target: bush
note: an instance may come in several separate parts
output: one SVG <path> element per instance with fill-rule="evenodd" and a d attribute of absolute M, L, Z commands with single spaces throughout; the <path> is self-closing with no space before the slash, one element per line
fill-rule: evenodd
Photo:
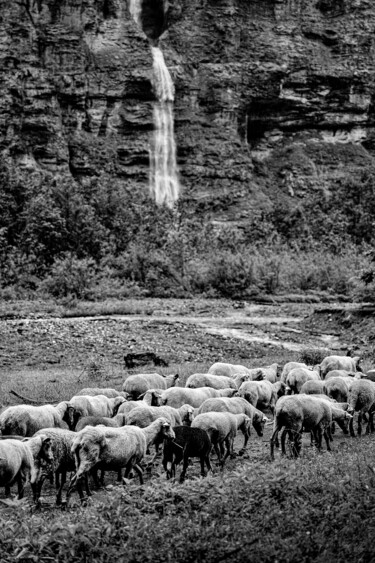
<path fill-rule="evenodd" d="M 96 280 L 96 266 L 95 261 L 89 258 L 79 260 L 70 254 L 66 254 L 63 258 L 56 260 L 52 267 L 50 275 L 44 281 L 40 287 L 53 296 L 59 298 L 71 296 L 75 297 L 79 299 L 86 298 L 90 296 L 92 288 Z"/>
<path fill-rule="evenodd" d="M 301 350 L 297 361 L 302 362 L 310 366 L 314 366 L 321 363 L 324 358 L 330 354 L 329 350 L 324 350 L 320 348 L 306 348 Z"/>

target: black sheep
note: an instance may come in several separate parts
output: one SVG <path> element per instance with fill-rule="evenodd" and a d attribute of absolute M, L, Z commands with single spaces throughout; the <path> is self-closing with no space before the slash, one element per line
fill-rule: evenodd
<path fill-rule="evenodd" d="M 174 426 L 175 440 L 167 440 L 164 442 L 163 457 L 163 466 L 167 474 L 167 478 L 174 476 L 176 467 L 183 459 L 183 467 L 179 482 L 184 482 L 190 457 L 199 457 L 201 465 L 201 475 L 206 476 L 205 465 L 207 465 L 208 471 L 212 471 L 209 455 L 211 450 L 211 441 L 206 431 L 199 428 L 193 428 L 186 426 Z"/>

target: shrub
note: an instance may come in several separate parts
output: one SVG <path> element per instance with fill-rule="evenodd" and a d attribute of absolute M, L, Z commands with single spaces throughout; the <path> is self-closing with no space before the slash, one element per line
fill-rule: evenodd
<path fill-rule="evenodd" d="M 93 259 L 88 258 L 82 259 L 77 259 L 70 253 L 61 258 L 56 260 L 52 267 L 51 272 L 44 281 L 41 287 L 50 294 L 59 298 L 73 296 L 80 299 L 89 297 L 92 288 L 96 278 L 96 265 Z"/>
<path fill-rule="evenodd" d="M 318 348 L 305 348 L 300 351 L 299 356 L 297 361 L 306 363 L 305 364 L 314 366 L 321 363 L 324 358 L 329 355 L 330 351 Z"/>

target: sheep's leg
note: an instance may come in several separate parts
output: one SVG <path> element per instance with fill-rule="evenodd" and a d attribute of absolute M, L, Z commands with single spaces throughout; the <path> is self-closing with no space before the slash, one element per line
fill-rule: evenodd
<path fill-rule="evenodd" d="M 189 460 L 188 456 L 187 456 L 184 451 L 183 466 L 182 473 L 181 473 L 180 478 L 180 482 L 181 484 L 184 480 L 186 476 L 186 473 L 189 462 Z M 202 458 L 201 460 L 201 470 L 202 468 Z M 204 466 L 203 468 L 203 475 L 204 473 Z"/>
<path fill-rule="evenodd" d="M 353 437 L 355 437 L 354 424 L 354 414 L 353 412 L 353 417 L 350 419 L 349 424 L 350 435 Z"/>
<path fill-rule="evenodd" d="M 368 413 L 369 417 L 367 422 L 366 429 L 366 434 L 369 434 L 370 432 L 372 419 L 372 415 L 369 411 Z M 365 413 L 363 413 L 363 419 L 365 419 Z"/>
<path fill-rule="evenodd" d="M 59 478 L 58 479 L 59 472 L 56 472 L 56 483 L 59 482 L 59 486 L 56 498 L 56 504 L 57 506 L 61 505 L 62 501 L 62 492 L 64 485 L 66 482 L 67 473 L 66 470 L 62 470 L 61 473 L 61 482 Z"/>
<path fill-rule="evenodd" d="M 315 430 L 315 435 L 317 440 L 317 444 L 316 444 L 319 451 L 321 450 L 322 445 L 323 431 L 321 427 L 319 425 Z"/>
<path fill-rule="evenodd" d="M 216 454 L 218 458 L 219 463 L 222 464 L 222 457 L 219 446 L 216 442 L 213 446 L 215 450 Z"/>
<path fill-rule="evenodd" d="M 358 435 L 359 437 L 362 433 L 362 417 L 363 415 L 361 411 L 360 411 L 358 415 Z"/>
<path fill-rule="evenodd" d="M 374 415 L 374 411 L 370 411 L 369 414 L 369 419 L 370 431 L 371 433 L 374 432 L 374 419 L 373 421 Z"/>
<path fill-rule="evenodd" d="M 331 451 L 330 440 L 329 431 L 330 433 L 330 429 L 329 427 L 324 429 L 323 435 L 326 442 L 327 447 L 327 451 Z"/>
<path fill-rule="evenodd" d="M 276 425 L 270 441 L 270 446 L 271 460 L 274 460 L 274 448 L 275 444 L 278 444 L 278 432 L 280 431 L 281 427 L 278 425 Z"/>
<path fill-rule="evenodd" d="M 230 456 L 231 458 L 235 458 L 236 457 L 236 453 L 234 451 L 234 438 L 232 437 L 228 437 L 226 441 L 225 440 L 227 450 L 226 452 L 225 459 Z"/>
<path fill-rule="evenodd" d="M 333 441 L 332 431 L 332 427 L 330 426 L 328 426 L 326 430 L 328 437 L 331 442 Z"/>
<path fill-rule="evenodd" d="M 21 469 L 18 474 L 16 480 L 17 478 L 18 495 L 18 499 L 22 499 L 24 495 L 24 491 L 26 479 L 26 477 Z"/>
<path fill-rule="evenodd" d="M 206 476 L 205 467 L 205 456 L 201 456 L 200 458 L 201 472 L 201 476 Z"/>
<path fill-rule="evenodd" d="M 281 443 L 282 455 L 286 455 L 286 446 L 285 448 L 286 438 L 288 433 L 287 429 L 284 428 L 281 435 Z"/>
<path fill-rule="evenodd" d="M 135 463 L 133 467 L 135 471 L 136 471 L 138 475 L 140 480 L 140 484 L 143 485 L 144 481 L 143 480 L 143 470 L 138 463 Z"/>
<path fill-rule="evenodd" d="M 89 484 L 88 474 L 86 472 L 84 480 L 85 488 L 87 496 L 92 496 L 92 493 Z M 81 481 L 79 481 L 79 485 L 82 492 Z"/>
<path fill-rule="evenodd" d="M 44 475 L 42 474 L 38 482 L 35 483 L 34 486 L 32 484 L 33 495 L 33 499 L 35 503 L 39 503 L 38 502 L 40 498 L 42 489 L 46 475 Z"/>
<path fill-rule="evenodd" d="M 212 468 L 210 460 L 209 454 L 210 453 L 206 454 L 205 458 L 205 462 L 207 467 L 208 472 L 211 472 L 212 474 Z"/>
<path fill-rule="evenodd" d="M 243 455 L 246 449 L 246 447 L 250 437 L 250 432 L 247 431 L 243 433 L 244 435 L 244 442 L 243 446 L 239 452 L 239 455 Z"/>
<path fill-rule="evenodd" d="M 102 468 L 101 472 L 101 476 L 99 480 L 98 475 L 98 469 L 99 468 L 95 467 L 90 470 L 90 474 L 94 482 L 96 488 L 100 489 L 103 485 L 104 487 L 104 478 L 105 472 Z"/>

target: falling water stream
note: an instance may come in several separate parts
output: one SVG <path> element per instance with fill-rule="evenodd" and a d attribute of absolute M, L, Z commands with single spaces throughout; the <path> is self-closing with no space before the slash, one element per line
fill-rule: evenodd
<path fill-rule="evenodd" d="M 151 51 L 153 62 L 153 73 L 152 84 L 157 100 L 154 104 L 153 111 L 154 131 L 150 146 L 150 192 L 158 205 L 166 205 L 171 208 L 178 199 L 180 192 L 176 154 L 176 146 L 174 134 L 174 126 L 173 107 L 175 90 L 171 76 L 165 63 L 163 53 L 159 47 L 152 46 Z M 138 26 L 142 28 L 142 5 L 141 0 L 129 0 L 129 11 Z"/>

